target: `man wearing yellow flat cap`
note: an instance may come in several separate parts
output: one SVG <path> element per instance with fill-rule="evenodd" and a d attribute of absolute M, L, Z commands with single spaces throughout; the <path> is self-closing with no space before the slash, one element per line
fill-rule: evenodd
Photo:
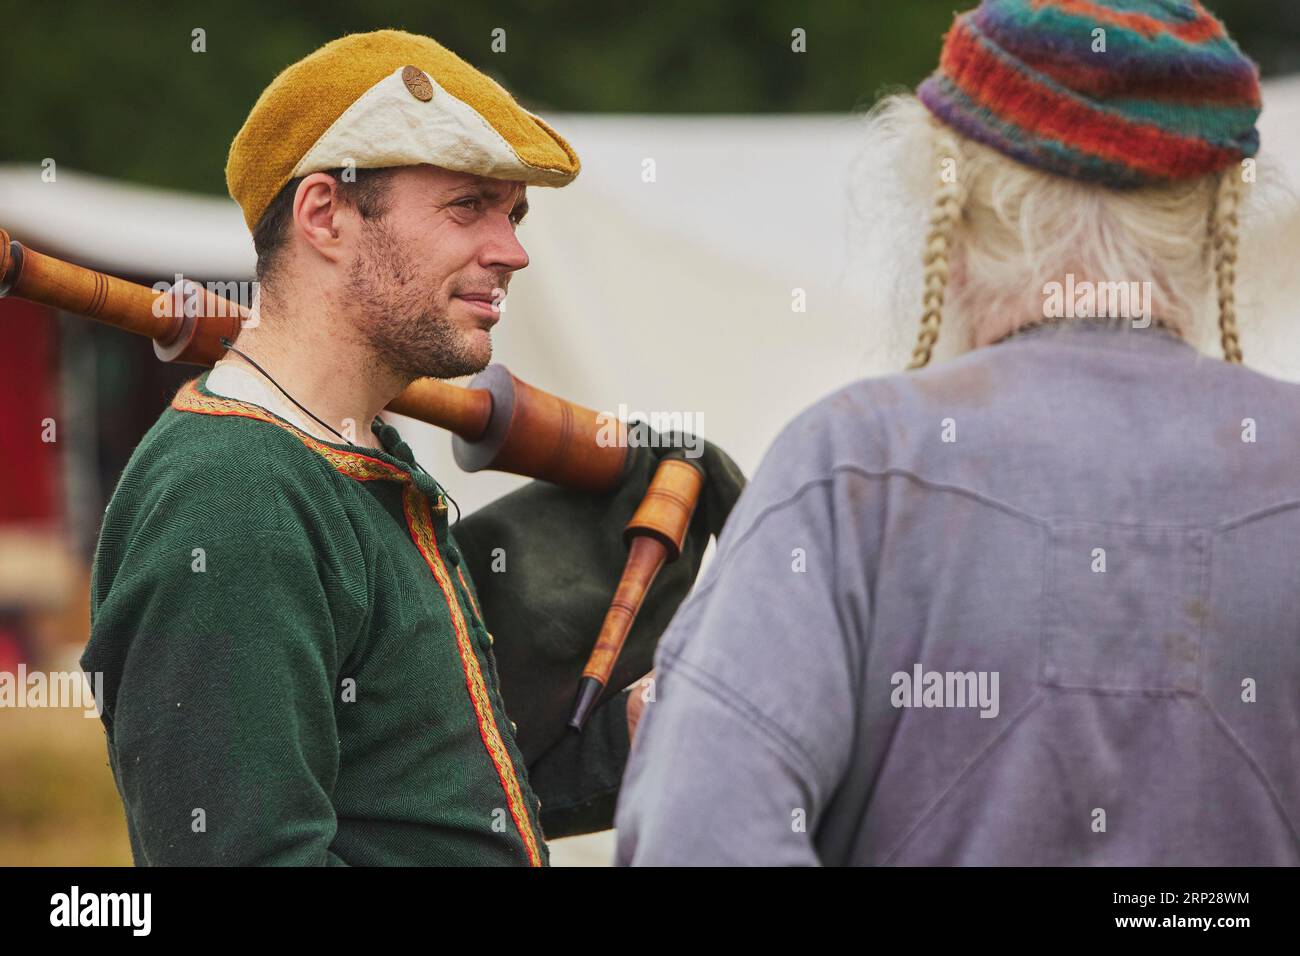
<path fill-rule="evenodd" d="M 92 638 L 81 664 L 106 675 L 103 714 L 113 772 L 125 805 L 133 853 L 138 864 L 546 864 L 539 801 L 502 699 L 492 643 L 465 559 L 448 527 L 446 495 L 379 412 L 416 377 L 476 373 L 490 360 L 490 334 L 511 276 L 529 262 L 516 234 L 528 185 L 562 186 L 578 175 L 579 161 L 567 143 L 493 81 L 429 38 L 388 30 L 337 39 L 281 73 L 259 98 L 229 150 L 227 181 L 253 235 L 261 293 L 254 317 L 217 367 L 185 385 L 133 455 L 106 512 L 94 569 Z M 634 717 L 624 692 L 601 707 L 572 759 L 616 788 Z"/>
<path fill-rule="evenodd" d="M 262 353 L 293 327 L 293 352 L 318 382 L 329 384 L 310 413 L 330 422 L 369 422 L 404 381 L 423 375 L 456 376 L 481 370 L 490 356 L 490 334 L 511 275 L 529 262 L 513 231 L 527 210 L 526 185 L 564 186 L 579 173 L 578 157 L 565 141 L 538 118 L 521 108 L 502 87 L 432 40 L 398 31 L 381 31 L 338 39 L 285 70 L 263 93 L 231 145 L 226 182 L 253 235 L 263 291 L 260 312 L 267 320 L 241 334 L 241 350 Z M 308 327 L 338 355 L 339 368 L 322 367 L 324 356 L 302 348 Z M 232 354 L 229 367 L 247 371 L 251 365 Z M 340 337 L 361 351 L 337 349 Z M 223 367 L 217 386 L 230 377 Z"/>

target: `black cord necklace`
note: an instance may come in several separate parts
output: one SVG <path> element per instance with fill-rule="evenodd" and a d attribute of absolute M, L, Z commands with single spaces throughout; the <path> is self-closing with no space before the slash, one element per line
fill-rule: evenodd
<path fill-rule="evenodd" d="M 357 443 L 350 442 L 340 433 L 315 415 L 292 396 L 264 369 L 255 361 L 245 353 L 235 347 L 229 338 L 224 336 L 219 339 L 222 346 L 240 356 L 254 367 L 274 385 L 294 405 L 324 428 L 339 438 L 342 443 L 352 445 Z M 461 511 L 458 504 L 435 479 L 434 481 L 441 495 L 448 499 L 455 508 L 458 523 L 461 517 Z M 425 471 L 419 463 L 412 460 L 413 467 L 423 472 Z"/>
<path fill-rule="evenodd" d="M 345 444 L 356 444 L 353 442 L 349 442 L 343 435 L 323 421 L 295 399 L 267 372 L 253 359 L 234 346 L 232 342 L 226 337 L 221 337 L 220 342 L 225 348 L 239 355 L 248 362 L 264 376 L 292 403 L 320 425 L 336 436 Z"/>

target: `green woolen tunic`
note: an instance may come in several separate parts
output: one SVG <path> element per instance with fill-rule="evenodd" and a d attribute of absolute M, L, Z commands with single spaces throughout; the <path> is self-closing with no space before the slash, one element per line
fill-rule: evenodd
<path fill-rule="evenodd" d="M 103 724 L 136 864 L 545 864 L 548 860 L 536 798 L 499 692 L 492 643 L 448 523 L 445 498 L 392 427 L 376 420 L 375 431 L 386 451 L 321 442 L 258 406 L 207 391 L 207 373 L 186 384 L 136 449 L 106 510 L 92 576 L 92 629 L 82 669 L 104 674 Z"/>

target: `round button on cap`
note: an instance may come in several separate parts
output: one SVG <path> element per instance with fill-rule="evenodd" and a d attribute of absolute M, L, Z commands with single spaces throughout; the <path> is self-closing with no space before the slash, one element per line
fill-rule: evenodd
<path fill-rule="evenodd" d="M 403 68 L 401 77 L 404 84 L 413 97 L 422 102 L 429 102 L 433 97 L 432 83 L 424 72 L 417 67 L 409 65 Z"/>

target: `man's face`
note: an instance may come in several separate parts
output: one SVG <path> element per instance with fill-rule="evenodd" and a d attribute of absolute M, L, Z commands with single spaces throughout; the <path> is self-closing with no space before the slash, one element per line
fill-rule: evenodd
<path fill-rule="evenodd" d="M 515 236 L 515 228 L 527 210 L 524 185 L 425 166 L 395 168 L 388 183 L 386 215 L 363 221 L 357 251 L 347 275 L 345 292 L 362 314 L 361 331 L 381 361 L 403 376 L 447 378 L 480 372 L 491 360 L 491 329 L 500 319 L 499 307 L 512 274 L 528 264 L 527 254 Z"/>

